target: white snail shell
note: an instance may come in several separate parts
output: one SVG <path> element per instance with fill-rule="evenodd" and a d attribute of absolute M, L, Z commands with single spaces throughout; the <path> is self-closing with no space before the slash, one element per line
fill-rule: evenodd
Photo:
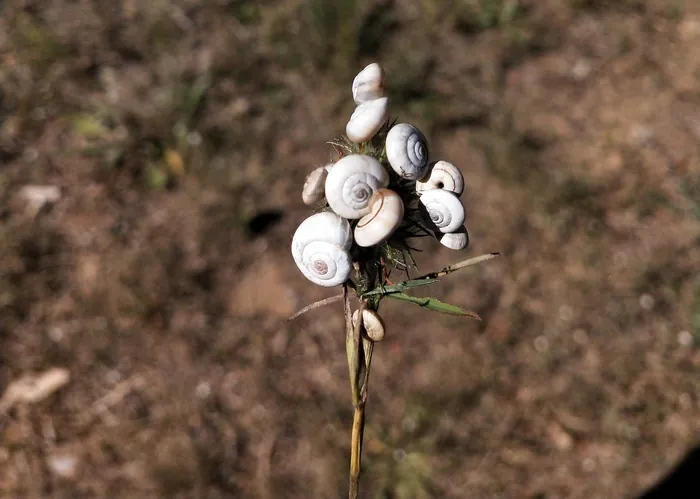
<path fill-rule="evenodd" d="M 455 193 L 458 197 L 463 193 L 464 187 L 464 179 L 460 170 L 451 163 L 444 161 L 437 161 L 431 165 L 427 179 L 416 181 L 416 191 L 420 194 L 427 191 L 437 189 L 443 189 Z"/>
<path fill-rule="evenodd" d="M 424 136 L 415 126 L 405 123 L 394 125 L 389 131 L 386 138 L 386 150 L 387 158 L 392 168 L 400 175 L 404 178 L 410 180 L 418 180 L 424 177 L 427 171 L 428 165 L 428 151 L 427 142 Z"/>
<path fill-rule="evenodd" d="M 296 264 L 305 277 L 316 284 L 327 287 L 335 286 L 344 283 L 350 275 L 352 267 L 352 261 L 348 250 L 352 244 L 351 228 L 348 221 L 331 212 L 323 212 L 315 214 L 303 221 L 297 229 L 292 239 L 292 254 Z"/>
<path fill-rule="evenodd" d="M 325 183 L 328 172 L 325 167 L 319 167 L 312 171 L 307 177 L 303 188 L 302 197 L 304 203 L 308 205 L 313 205 L 324 198 L 325 187 Z"/>
<path fill-rule="evenodd" d="M 346 126 L 346 134 L 349 140 L 356 143 L 361 143 L 369 141 L 387 121 L 389 112 L 388 97 L 382 97 L 377 99 L 361 103 L 357 107 Z"/>
<path fill-rule="evenodd" d="M 368 101 L 377 99 L 384 96 L 384 82 L 385 75 L 381 66 L 376 63 L 371 63 L 362 70 L 354 79 L 352 85 L 352 90 L 353 98 L 356 104 L 360 104 Z"/>
<path fill-rule="evenodd" d="M 326 198 L 332 210 L 342 217 L 350 219 L 358 219 L 369 213 L 370 209 L 369 203 L 373 194 L 379 189 L 387 186 L 389 182 L 388 174 L 384 167 L 373 157 L 365 155 L 353 154 L 344 157 L 337 161 L 326 177 L 325 192 Z"/>
<path fill-rule="evenodd" d="M 442 234 L 439 239 L 440 243 L 448 248 L 455 250 L 461 250 L 465 248 L 469 245 L 469 239 L 470 241 L 469 233 L 466 227 L 462 226 L 462 227 L 451 233 Z"/>
<path fill-rule="evenodd" d="M 374 341 L 381 341 L 385 336 L 386 327 L 383 321 L 377 312 L 369 309 L 363 309 L 362 316 L 364 329 L 368 337 Z M 355 310 L 352 317 L 353 326 L 356 326 L 359 315 L 359 310 Z"/>
<path fill-rule="evenodd" d="M 435 227 L 442 233 L 450 233 L 455 231 L 464 224 L 465 218 L 465 211 L 463 206 L 459 199 L 454 193 L 444 190 L 437 189 L 426 191 L 420 198 L 421 208 Z"/>
<path fill-rule="evenodd" d="M 388 239 L 399 226 L 403 220 L 404 210 L 404 205 L 400 196 L 394 191 L 387 189 L 378 189 L 374 194 L 370 202 L 370 212 L 359 220 L 354 232 L 355 241 L 359 246 L 368 247 L 378 244 Z"/>

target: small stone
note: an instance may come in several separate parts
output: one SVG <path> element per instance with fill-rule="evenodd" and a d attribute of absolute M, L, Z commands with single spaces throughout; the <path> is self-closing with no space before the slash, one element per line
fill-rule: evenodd
<path fill-rule="evenodd" d="M 61 192 L 58 186 L 54 186 L 29 185 L 22 188 L 19 192 L 20 197 L 28 204 L 29 211 L 31 215 L 36 215 L 45 205 L 55 203 L 59 201 L 61 197 Z"/>
<path fill-rule="evenodd" d="M 567 451 L 572 449 L 574 444 L 573 437 L 558 424 L 552 421 L 548 428 L 548 432 L 551 440 L 553 444 L 558 450 L 563 451 Z"/>
<path fill-rule="evenodd" d="M 207 382 L 200 382 L 195 389 L 195 393 L 198 398 L 203 399 L 207 399 L 210 395 L 212 390 L 210 384 Z"/>
<path fill-rule="evenodd" d="M 693 335 L 688 331 L 683 330 L 685 331 L 681 331 L 678 335 L 678 341 L 681 346 L 687 347 L 692 345 L 693 341 Z"/>
<path fill-rule="evenodd" d="M 47 459 L 47 463 L 48 467 L 54 475 L 64 479 L 73 479 L 77 476 L 79 461 L 75 456 L 67 453 L 57 453 L 49 456 Z"/>
<path fill-rule="evenodd" d="M 588 60 L 584 59 L 579 59 L 574 65 L 571 71 L 572 76 L 576 81 L 581 81 L 587 78 L 591 73 L 593 69 L 592 65 Z"/>
<path fill-rule="evenodd" d="M 650 295 L 648 294 L 644 294 L 640 296 L 639 302 L 640 306 L 645 310 L 649 311 L 650 310 L 654 308 L 655 302 L 654 298 Z"/>

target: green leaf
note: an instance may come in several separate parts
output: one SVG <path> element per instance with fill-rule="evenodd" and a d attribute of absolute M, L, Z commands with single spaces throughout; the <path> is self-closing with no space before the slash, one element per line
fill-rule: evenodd
<path fill-rule="evenodd" d="M 466 310 L 460 307 L 443 302 L 435 298 L 429 297 L 416 297 L 398 292 L 387 295 L 388 297 L 410 302 L 425 308 L 438 312 L 454 315 L 470 317 L 481 321 L 481 319 L 476 313 Z"/>
<path fill-rule="evenodd" d="M 378 295 L 388 295 L 401 292 L 406 289 L 429 285 L 438 282 L 440 279 L 420 279 L 418 280 L 413 280 L 403 281 L 396 284 L 375 289 L 367 292 L 363 294 L 363 297 Z"/>

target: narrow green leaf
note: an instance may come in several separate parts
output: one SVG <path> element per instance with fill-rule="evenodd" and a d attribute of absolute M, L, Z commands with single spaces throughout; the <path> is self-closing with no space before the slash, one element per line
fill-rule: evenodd
<path fill-rule="evenodd" d="M 425 308 L 438 312 L 449 314 L 469 317 L 481 320 L 478 314 L 464 309 L 460 307 L 443 302 L 435 298 L 429 297 L 416 297 L 398 292 L 387 295 L 388 297 L 410 302 Z"/>
<path fill-rule="evenodd" d="M 406 289 L 429 285 L 438 282 L 440 279 L 421 279 L 419 280 L 413 280 L 403 281 L 396 284 L 375 289 L 364 293 L 363 297 L 378 295 L 388 295 L 394 293 L 401 292 Z"/>

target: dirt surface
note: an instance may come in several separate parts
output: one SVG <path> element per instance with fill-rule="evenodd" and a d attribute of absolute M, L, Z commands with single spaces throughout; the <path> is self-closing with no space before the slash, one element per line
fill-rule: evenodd
<path fill-rule="evenodd" d="M 694 0 L 326 1 L 128 0 L 4 0 L 0 8 L 0 394 L 23 376 L 64 368 L 71 377 L 42 396 L 0 402 L 0 496 L 10 498 L 338 498 L 346 495 L 351 407 L 344 348 L 342 309 L 338 304 L 286 321 L 300 307 L 336 293 L 305 281 L 289 252 L 291 233 L 310 212 L 299 196 L 306 174 L 332 157 L 327 141 L 341 134 L 353 107 L 349 85 L 355 73 L 374 60 L 385 66 L 394 116 L 417 125 L 430 140 L 431 156 L 452 161 L 464 171 L 471 247 L 459 254 L 430 242 L 418 256 L 419 268 L 430 271 L 471 255 L 501 250 L 502 258 L 452 276 L 432 289 L 432 295 L 479 312 L 482 322 L 438 315 L 400 302 L 381 306 L 389 334 L 375 351 L 365 436 L 363 498 L 633 498 L 658 481 L 700 440 L 700 4 Z M 58 186 L 39 195 L 25 186 Z"/>

